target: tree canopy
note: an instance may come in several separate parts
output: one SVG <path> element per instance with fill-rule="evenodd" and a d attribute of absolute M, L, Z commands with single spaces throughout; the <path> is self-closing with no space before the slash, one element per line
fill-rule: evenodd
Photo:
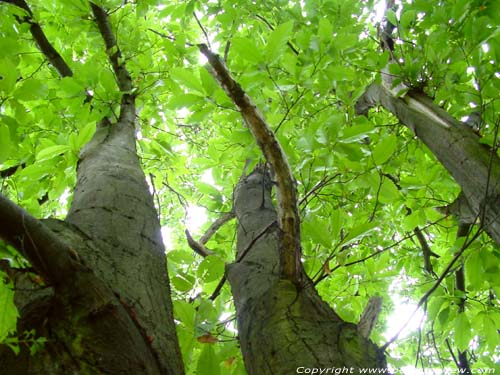
<path fill-rule="evenodd" d="M 238 344 L 231 289 L 222 282 L 226 265 L 235 259 L 235 228 L 232 193 L 241 177 L 266 161 L 249 119 L 216 79 L 211 57 L 217 57 L 268 124 L 287 159 L 297 196 L 302 266 L 320 294 L 343 320 L 357 323 L 370 297 L 382 297 L 382 312 L 370 339 L 386 350 L 388 365 L 398 369 L 408 366 L 436 370 L 455 367 L 460 353 L 465 353 L 472 368 L 494 368 L 500 361 L 500 246 L 486 226 L 488 219 L 474 212 L 468 215 L 460 194 L 464 188 L 415 130 L 384 106 L 375 106 L 361 114 L 357 105 L 371 84 L 381 84 L 390 75 L 395 96 L 404 99 L 409 91 L 421 93 L 455 119 L 469 125 L 490 157 L 492 171 L 498 155 L 500 118 L 500 2 L 493 0 L 404 0 L 388 8 L 373 0 L 341 0 L 267 1 L 225 0 L 158 1 L 96 0 L 95 5 L 107 10 L 120 53 L 113 64 L 114 47 L 105 46 L 88 2 L 0 0 L 0 159 L 1 193 L 38 218 L 66 216 L 76 182 L 76 164 L 102 118 L 117 119 L 123 92 L 136 97 L 137 150 L 160 217 L 168 261 L 175 319 L 183 360 L 188 374 L 241 374 L 245 372 Z M 15 349 L 22 344 L 41 351 L 45 343 L 32 332 L 15 332 L 17 312 L 13 304 L 14 293 L 7 279 L 0 289 L 0 340 Z M 2 244 L 0 255 L 10 267 L 29 269 L 29 264 L 12 246 Z M 129 87 L 117 80 L 116 67 L 125 61 L 131 80 Z M 381 47 L 386 23 L 394 26 L 393 49 Z M 413 328 L 394 336 L 404 322 Z"/>

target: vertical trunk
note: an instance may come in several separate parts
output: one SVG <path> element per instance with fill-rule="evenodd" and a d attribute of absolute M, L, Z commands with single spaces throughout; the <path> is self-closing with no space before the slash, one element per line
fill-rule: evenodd
<path fill-rule="evenodd" d="M 117 124 L 102 124 L 89 144 L 83 150 L 78 167 L 78 182 L 75 188 L 72 205 L 66 220 L 74 225 L 93 241 L 99 251 L 85 254 L 85 261 L 121 299 L 137 317 L 137 321 L 153 347 L 164 369 L 168 369 L 167 374 L 179 374 L 182 369 L 173 319 L 164 248 L 161 237 L 160 225 L 149 189 L 136 152 L 134 120 L 135 112 L 132 107 L 131 111 L 123 111 Z"/>
<path fill-rule="evenodd" d="M 310 368 L 352 368 L 353 373 L 357 373 L 359 368 L 385 368 L 385 359 L 373 343 L 359 335 L 354 324 L 344 322 L 319 296 L 311 283 L 306 281 L 300 286 L 279 278 L 279 260 L 277 215 L 271 200 L 271 180 L 263 168 L 259 168 L 247 177 L 242 179 L 235 190 L 234 197 L 234 205 L 238 223 L 238 247 L 237 261 L 228 267 L 227 274 L 232 289 L 236 307 L 241 347 L 248 374 L 253 375 L 290 374 Z"/>
<path fill-rule="evenodd" d="M 157 215 L 136 153 L 133 121 L 134 115 L 133 105 L 127 110 L 123 110 L 119 121 L 114 124 L 103 122 L 91 141 L 82 153 L 78 167 L 78 179 L 71 208 L 66 221 L 46 220 L 43 225 L 51 229 L 68 247 L 77 261 L 68 277 L 56 278 L 51 288 L 39 288 L 23 276 L 16 279 L 16 288 L 20 289 L 16 296 L 21 316 L 18 326 L 18 332 L 35 329 L 37 334 L 48 339 L 43 350 L 32 357 L 27 349 L 18 358 L 7 349 L 0 351 L 0 374 L 122 374 L 126 373 L 149 374 L 183 374 L 183 367 L 174 325 L 165 257 Z M 50 258 L 42 262 L 53 262 Z"/>

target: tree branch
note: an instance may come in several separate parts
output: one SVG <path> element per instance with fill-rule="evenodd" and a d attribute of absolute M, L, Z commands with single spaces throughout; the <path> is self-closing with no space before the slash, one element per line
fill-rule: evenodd
<path fill-rule="evenodd" d="M 185 232 L 186 237 L 188 244 L 192 250 L 196 251 L 195 252 L 203 257 L 206 257 L 213 254 L 213 252 L 207 249 L 204 245 L 197 241 L 191 236 L 190 232 L 186 229 Z"/>
<path fill-rule="evenodd" d="M 77 268 L 81 266 L 76 252 L 63 242 L 48 228 L 43 223 L 15 204 L 4 196 L 0 194 L 0 237 L 20 251 L 30 262 L 38 273 L 47 281 L 51 284 L 55 286 L 61 281 L 70 276 Z"/>
<path fill-rule="evenodd" d="M 214 221 L 200 239 L 199 242 L 203 245 L 205 245 L 216 232 L 227 222 L 234 218 L 235 218 L 235 213 L 232 211 L 225 213 Z"/>
<path fill-rule="evenodd" d="M 103 8 L 90 1 L 90 5 L 97 25 L 105 44 L 107 54 L 113 69 L 120 91 L 128 94 L 132 89 L 132 79 L 126 67 L 120 50 L 118 47 L 114 33 L 111 26 L 107 12 Z"/>
<path fill-rule="evenodd" d="M 28 15 L 24 17 L 15 16 L 19 23 L 26 23 L 30 25 L 30 31 L 39 49 L 58 72 L 61 77 L 68 77 L 74 75 L 71 69 L 65 61 L 48 40 L 43 31 L 39 23 L 34 20 L 32 12 L 25 0 L 0 0 L 2 2 L 12 4 L 26 11 Z"/>
<path fill-rule="evenodd" d="M 219 56 L 210 51 L 206 45 L 200 43 L 199 49 L 207 58 L 212 68 L 211 73 L 239 109 L 242 116 L 248 125 L 256 141 L 274 172 L 277 185 L 278 219 L 280 230 L 280 255 L 281 277 L 296 282 L 301 279 L 301 270 L 300 219 L 298 209 L 295 182 L 285 154 L 273 132 L 252 101 L 241 87 L 233 78 Z"/>

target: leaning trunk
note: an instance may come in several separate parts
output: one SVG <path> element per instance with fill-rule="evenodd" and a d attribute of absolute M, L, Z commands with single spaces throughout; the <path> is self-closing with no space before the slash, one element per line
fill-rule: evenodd
<path fill-rule="evenodd" d="M 279 278 L 279 260 L 277 216 L 271 200 L 271 179 L 262 169 L 258 169 L 250 175 L 242 179 L 235 190 L 234 204 L 238 225 L 237 261 L 228 267 L 227 274 L 232 289 L 236 307 L 241 347 L 248 375 L 285 374 L 306 371 L 306 368 L 352 368 L 351 373 L 357 373 L 360 368 L 385 368 L 385 360 L 383 355 L 373 343 L 359 334 L 354 324 L 344 322 L 319 296 L 308 278 L 301 286 Z"/>
<path fill-rule="evenodd" d="M 424 93 L 412 90 L 402 97 L 395 96 L 390 90 L 383 86 L 372 84 L 358 102 L 356 108 L 358 114 L 366 114 L 369 108 L 379 103 L 392 113 L 416 135 L 430 150 L 449 172 L 460 186 L 468 204 L 467 210 L 471 212 L 497 244 L 500 244 L 500 161 L 494 150 L 479 142 L 479 137 L 465 124 L 455 119 L 441 108 L 434 104 L 430 98 Z"/>

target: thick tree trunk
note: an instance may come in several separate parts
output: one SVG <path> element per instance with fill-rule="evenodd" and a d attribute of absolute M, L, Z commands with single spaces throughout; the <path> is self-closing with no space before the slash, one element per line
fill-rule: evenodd
<path fill-rule="evenodd" d="M 31 357 L 26 349 L 17 358 L 6 347 L 0 354 L 0 374 L 183 374 L 183 367 L 174 325 L 165 257 L 157 215 L 136 153 L 133 118 L 135 114 L 132 105 L 129 111 L 123 110 L 119 122 L 102 124 L 89 144 L 82 153 L 78 168 L 78 181 L 67 221 L 50 220 L 41 225 L 51 229 L 67 246 L 75 259 L 74 272 L 60 278 L 53 277 L 48 270 L 49 282 L 56 279 L 51 288 L 36 288 L 23 277 L 17 278 L 16 288 L 20 290 L 15 297 L 21 314 L 17 332 L 35 329 L 37 334 L 48 338 L 44 350 Z M 55 261 L 45 258 L 42 263 Z M 30 290 L 23 292 L 28 284 Z"/>
<path fill-rule="evenodd" d="M 247 177 L 242 179 L 235 190 L 234 205 L 238 223 L 238 248 L 237 261 L 228 267 L 227 274 L 232 289 L 236 307 L 241 347 L 248 375 L 263 375 L 290 374 L 310 368 L 352 368 L 353 373 L 358 373 L 358 368 L 385 368 L 384 356 L 373 343 L 359 334 L 354 324 L 344 322 L 319 296 L 309 279 L 300 287 L 287 280 L 280 280 L 277 215 L 271 200 L 271 182 L 267 174 L 262 169 L 258 169 Z"/>
<path fill-rule="evenodd" d="M 386 109 L 391 112 L 417 136 L 431 151 L 455 179 L 462 189 L 470 209 L 490 236 L 494 239 L 496 243 L 500 244 L 500 160 L 494 151 L 479 142 L 478 136 L 467 126 L 454 118 L 441 108 L 434 104 L 430 98 L 422 92 L 410 91 L 402 98 L 396 97 L 389 89 L 373 83 L 358 102 L 356 108 L 357 114 L 366 114 L 369 108 L 379 103 Z"/>

